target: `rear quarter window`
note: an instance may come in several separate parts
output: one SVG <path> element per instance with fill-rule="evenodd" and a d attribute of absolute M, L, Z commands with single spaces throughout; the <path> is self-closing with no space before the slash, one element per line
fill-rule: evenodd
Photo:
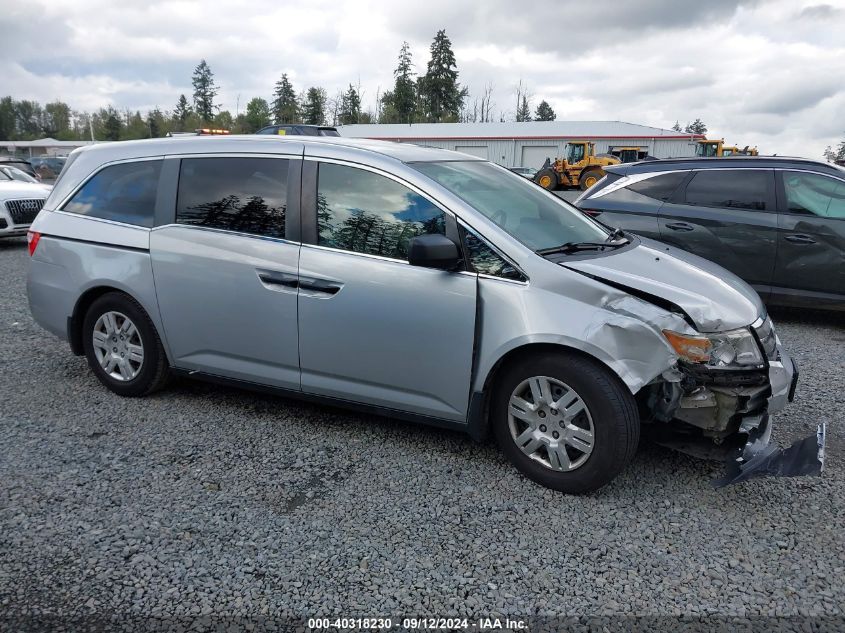
<path fill-rule="evenodd" d="M 626 187 L 629 190 L 634 192 L 656 200 L 665 201 L 669 200 L 688 175 L 688 171 L 679 171 L 660 174 L 654 176 L 631 184 Z"/>
<path fill-rule="evenodd" d="M 64 206 L 61 210 L 71 213 L 150 228 L 154 225 L 154 213 L 162 160 L 156 159 L 117 164 L 105 167 L 98 172 L 81 187 Z"/>
<path fill-rule="evenodd" d="M 713 169 L 695 172 L 686 187 L 683 203 L 690 205 L 720 208 L 755 210 L 766 210 L 768 205 L 771 170 Z"/>

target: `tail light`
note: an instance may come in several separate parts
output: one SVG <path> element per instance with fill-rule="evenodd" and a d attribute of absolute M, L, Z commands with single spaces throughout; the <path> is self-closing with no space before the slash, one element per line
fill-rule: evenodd
<path fill-rule="evenodd" d="M 32 231 L 27 231 L 27 239 L 29 254 L 31 256 L 33 256 L 36 249 L 39 241 L 41 237 L 41 233 L 36 232 Z"/>
<path fill-rule="evenodd" d="M 602 212 L 601 210 L 593 209 L 584 208 L 580 209 L 583 213 L 591 217 L 598 217 Z"/>

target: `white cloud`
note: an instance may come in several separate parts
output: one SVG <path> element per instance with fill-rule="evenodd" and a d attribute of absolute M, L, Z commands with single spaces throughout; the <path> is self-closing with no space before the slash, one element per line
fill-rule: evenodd
<path fill-rule="evenodd" d="M 709 125 L 712 136 L 724 136 L 730 143 L 757 145 L 764 151 L 819 157 L 824 147 L 845 138 L 845 42 L 845 0 L 715 0 L 697 3 L 657 0 L 609 4 L 599 12 L 585 11 L 583 2 L 560 0 L 548 11 L 537 11 L 506 0 L 428 0 L 424 3 L 398 3 L 392 0 L 313 0 L 306 3 L 274 0 L 189 2 L 178 0 L 152 0 L 116 3 L 105 0 L 6 0 L 0 20 L 0 37 L 7 55 L 1 93 L 45 102 L 59 97 L 77 109 L 93 109 L 111 103 L 121 108 L 172 107 L 180 93 L 191 94 L 190 75 L 198 60 L 205 57 L 216 75 L 222 107 L 233 111 L 254 96 L 269 97 L 280 74 L 287 71 L 298 90 L 321 84 L 332 96 L 350 83 L 362 85 L 365 106 L 373 107 L 378 93 L 390 88 L 398 50 L 403 40 L 410 42 L 417 71 L 424 73 L 431 39 L 438 28 L 445 28 L 454 43 L 461 82 L 477 96 L 489 82 L 494 86 L 495 113 L 512 117 L 515 105 L 513 91 L 520 79 L 529 86 L 535 105 L 544 97 L 562 118 L 622 120 L 665 127 L 699 117 Z"/>

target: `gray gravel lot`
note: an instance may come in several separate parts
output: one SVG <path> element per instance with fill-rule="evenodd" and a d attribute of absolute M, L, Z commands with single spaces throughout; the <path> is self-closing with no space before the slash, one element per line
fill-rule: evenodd
<path fill-rule="evenodd" d="M 528 482 L 506 463 L 492 444 L 482 446 L 456 433 L 185 381 L 147 399 L 122 399 L 100 386 L 82 358 L 72 356 L 65 343 L 42 331 L 30 318 L 25 298 L 26 243 L 19 240 L 0 242 L 0 613 L 8 616 L 37 613 L 160 616 L 204 614 L 292 616 L 334 615 L 619 614 L 842 615 L 845 587 L 845 478 L 842 467 L 845 378 L 845 328 L 840 315 L 775 312 L 780 335 L 803 371 L 795 403 L 778 419 L 777 438 L 784 443 L 812 432 L 821 419 L 829 423 L 828 467 L 822 479 L 765 479 L 715 491 L 708 484 L 720 467 L 644 444 L 631 467 L 611 485 L 590 497 L 567 497 Z"/>

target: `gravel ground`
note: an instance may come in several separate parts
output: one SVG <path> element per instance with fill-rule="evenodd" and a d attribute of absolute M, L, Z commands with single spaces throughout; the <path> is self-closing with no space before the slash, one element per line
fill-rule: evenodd
<path fill-rule="evenodd" d="M 456 433 L 185 381 L 147 399 L 122 399 L 100 386 L 82 358 L 72 356 L 65 343 L 42 331 L 30 318 L 25 297 L 26 246 L 22 240 L 0 242 L 0 485 L 0 613 L 7 617 L 36 614 L 162 617 L 195 615 L 260 616 L 619 614 L 772 616 L 843 615 L 845 588 L 845 491 L 842 412 L 845 389 L 845 334 L 840 315 L 775 313 L 780 335 L 802 369 L 796 401 L 778 420 L 777 439 L 784 443 L 810 433 L 821 419 L 829 422 L 828 467 L 823 478 L 764 479 L 715 491 L 708 484 L 721 468 L 651 445 L 642 446 L 633 463 L 614 483 L 590 497 L 567 497 L 526 481 L 506 463 L 493 445 L 480 445 Z"/>

